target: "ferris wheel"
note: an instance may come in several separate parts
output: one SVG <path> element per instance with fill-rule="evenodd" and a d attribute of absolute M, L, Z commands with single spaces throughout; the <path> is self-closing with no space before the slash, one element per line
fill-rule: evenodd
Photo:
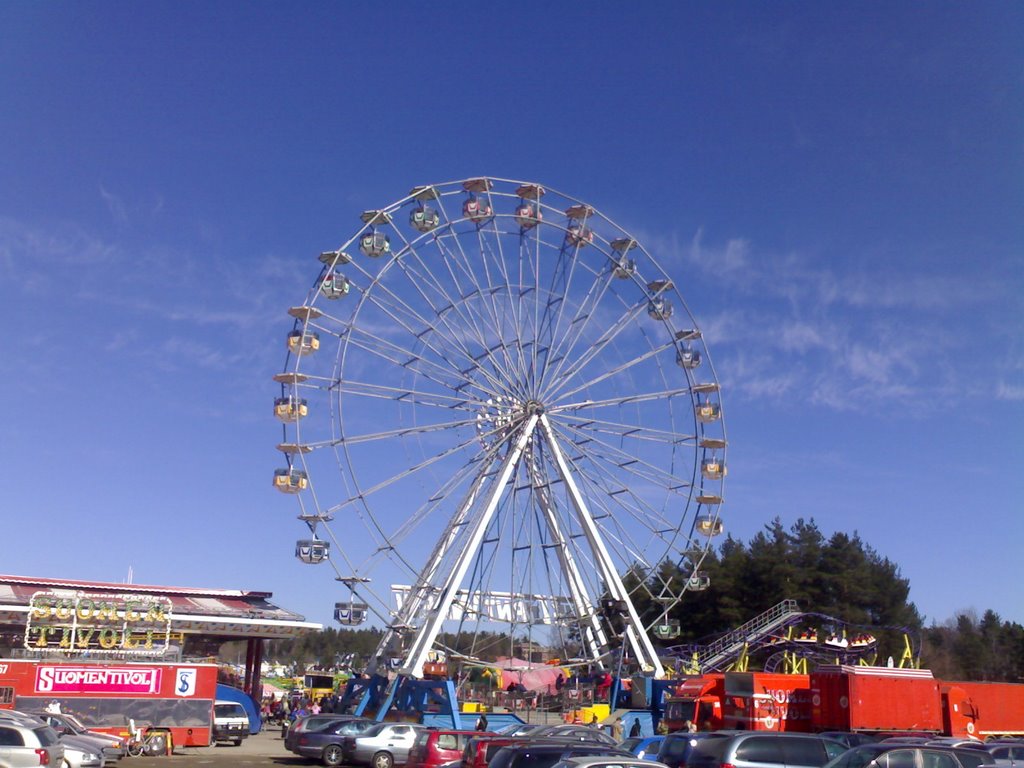
<path fill-rule="evenodd" d="M 305 302 L 288 310 L 294 319 L 274 410 L 283 425 L 282 466 L 274 472 L 274 486 L 296 498 L 309 535 L 296 543 L 296 556 L 305 563 L 330 566 L 344 593 L 334 615 L 349 626 L 372 616 L 385 630 L 378 653 L 403 674 L 419 678 L 441 633 L 490 631 L 533 635 L 580 661 L 606 669 L 621 652 L 649 675 L 663 672 L 652 637 L 671 637 L 669 614 L 687 592 L 708 586 L 700 566 L 714 535 L 720 533 L 726 442 L 719 387 L 702 335 L 670 276 L 636 240 L 588 204 L 533 183 L 476 178 L 416 187 L 398 202 L 364 212 L 351 237 L 319 256 L 319 271 Z M 634 604 L 640 594 L 658 613 L 641 617 Z"/>

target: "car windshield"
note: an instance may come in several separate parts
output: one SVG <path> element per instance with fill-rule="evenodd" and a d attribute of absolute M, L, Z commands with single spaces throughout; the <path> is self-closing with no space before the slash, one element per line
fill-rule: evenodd
<path fill-rule="evenodd" d="M 530 724 L 514 723 L 497 730 L 496 733 L 503 735 L 519 735 L 538 728 L 537 724 Z"/>
<path fill-rule="evenodd" d="M 826 763 L 825 768 L 862 768 L 879 754 L 885 750 L 885 748 L 872 745 L 859 746 L 846 751 L 837 757 Z"/>
<path fill-rule="evenodd" d="M 78 733 L 83 733 L 88 730 L 84 724 L 74 716 L 69 714 L 63 714 L 62 717 L 71 728 L 73 730 Z"/>
<path fill-rule="evenodd" d="M 700 768 L 718 766 L 723 762 L 721 758 L 730 739 L 726 738 L 704 738 L 696 741 L 692 746 L 687 762 L 688 768 Z"/>
<path fill-rule="evenodd" d="M 371 737 L 380 734 L 384 729 L 389 728 L 391 723 L 376 723 L 361 734 L 363 736 Z"/>
<path fill-rule="evenodd" d="M 979 750 L 974 748 L 965 748 L 961 747 L 956 749 L 955 753 L 961 764 L 967 768 L 979 768 L 979 766 L 990 764 L 994 762 L 994 758 L 986 751 Z"/>
<path fill-rule="evenodd" d="M 377 724 L 373 721 L 363 720 L 346 720 L 335 726 L 334 733 L 347 735 L 356 734 L 361 735 Z"/>
<path fill-rule="evenodd" d="M 215 704 L 215 716 L 220 717 L 246 717 L 245 711 L 240 704 Z"/>

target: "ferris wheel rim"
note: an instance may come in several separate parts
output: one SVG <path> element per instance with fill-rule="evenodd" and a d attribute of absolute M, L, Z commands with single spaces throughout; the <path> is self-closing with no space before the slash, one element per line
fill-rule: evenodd
<path fill-rule="evenodd" d="M 354 487 L 347 501 L 342 504 L 335 503 L 322 507 L 319 501 L 314 501 L 314 506 L 317 510 L 328 508 L 335 512 L 339 511 L 344 505 L 353 506 L 363 505 L 365 514 L 371 519 L 378 530 L 383 540 L 381 545 L 390 545 L 388 538 L 390 532 L 376 522 L 373 511 L 366 503 L 366 498 L 369 494 L 365 491 L 370 489 L 361 489 L 357 479 L 353 475 L 352 480 Z M 421 233 L 410 240 L 406 240 L 399 252 L 392 255 L 382 268 L 378 270 L 378 280 L 390 270 L 399 269 L 400 254 L 404 256 L 411 252 L 415 252 L 414 244 L 431 237 L 431 233 Z M 634 242 L 635 246 L 651 264 L 655 266 L 661 275 L 667 277 L 667 274 L 641 244 L 636 241 L 620 227 L 595 209 L 591 209 L 593 215 L 601 217 L 603 221 L 614 229 L 630 238 Z M 338 414 L 339 433 L 331 439 L 341 446 L 346 453 L 358 442 L 346 436 L 341 426 L 344 422 L 342 416 Z M 359 346 L 350 347 L 352 340 L 352 334 L 346 334 L 344 339 L 339 338 L 339 343 L 343 345 L 338 361 L 338 370 L 342 369 L 345 358 L 349 353 L 350 349 L 357 350 Z M 359 228 L 356 234 L 337 249 L 339 253 L 355 244 L 363 234 L 373 229 L 374 225 L 365 221 L 363 226 Z M 377 211 L 382 211 L 392 214 L 406 206 L 416 198 L 411 194 Z M 671 285 L 668 290 L 672 292 L 672 296 L 678 303 L 685 314 L 691 318 L 693 317 L 688 307 L 675 286 Z M 319 302 L 326 302 L 314 285 L 314 289 L 307 301 L 307 306 L 315 306 Z M 562 226 L 545 220 L 537 229 L 547 227 L 559 230 L 564 234 L 568 234 L 568 225 Z M 711 381 L 717 383 L 717 376 L 715 372 L 709 355 L 705 354 L 704 358 L 706 370 L 710 371 Z M 576 204 L 585 204 L 575 198 L 555 190 L 549 189 L 549 193 L 559 196 Z M 458 180 L 430 186 L 435 188 L 442 187 L 453 187 L 457 185 L 464 185 L 467 180 Z M 689 531 L 685 531 L 682 522 L 675 532 L 677 536 L 686 536 L 693 538 L 692 523 Z M 294 374 L 299 374 L 302 366 L 302 357 L 295 355 L 293 368 Z M 362 302 L 368 301 L 369 292 L 379 283 L 371 283 L 366 292 L 361 297 L 358 306 L 362 307 Z M 491 183 L 524 184 L 528 183 L 505 179 L 491 178 Z M 724 424 L 724 418 L 720 422 L 719 431 L 723 445 L 727 442 Z M 308 327 L 310 322 L 308 318 L 303 322 L 297 317 L 295 326 L 300 326 L 304 329 Z M 693 433 L 693 440 L 696 446 L 701 430 L 695 426 Z M 693 399 L 693 387 L 680 389 L 680 394 L 687 393 Z M 300 452 L 297 455 L 299 462 L 305 465 L 306 455 Z M 454 196 L 462 193 L 453 188 L 448 194 Z M 687 508 L 691 504 L 693 495 L 692 489 L 687 502 Z M 691 483 L 691 488 L 696 488 L 698 483 L 695 478 Z M 557 413 L 560 409 L 556 406 L 552 406 L 552 412 Z M 358 308 L 353 315 L 353 323 L 358 314 Z M 466 426 L 469 420 L 459 422 L 462 426 Z M 323 527 L 330 532 L 330 527 L 324 522 Z M 688 510 L 680 517 L 681 521 L 688 514 Z M 718 488 L 724 488 L 724 477 Z M 389 226 L 393 226 L 396 231 L 398 226 L 389 222 Z M 563 406 L 562 410 L 569 411 L 569 406 Z M 342 376 L 336 375 L 336 380 L 340 381 Z M 448 222 L 449 229 L 453 226 L 452 222 Z M 496 215 L 491 221 L 498 221 Z M 463 468 L 470 466 L 467 461 Z M 435 397 L 439 396 L 435 393 L 430 396 Z M 720 489 L 719 498 L 723 495 Z M 325 264 L 325 271 L 329 267 Z M 538 248 L 541 243 L 538 239 Z M 289 364 L 286 360 L 286 369 Z M 695 447 L 695 453 L 699 450 Z M 317 533 L 314 528 L 313 533 Z"/>

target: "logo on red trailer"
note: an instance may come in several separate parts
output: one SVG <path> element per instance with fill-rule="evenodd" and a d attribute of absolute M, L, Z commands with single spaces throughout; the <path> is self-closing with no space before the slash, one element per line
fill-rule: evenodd
<path fill-rule="evenodd" d="M 194 695 L 196 690 L 197 677 L 198 671 L 194 668 L 178 668 L 176 672 L 175 691 L 175 695 L 181 697 L 189 697 Z"/>
<path fill-rule="evenodd" d="M 118 694 L 152 694 L 160 691 L 161 669 L 142 667 L 95 667 L 64 665 L 41 665 L 36 669 L 35 688 L 36 693 L 71 694 L 109 693 Z"/>

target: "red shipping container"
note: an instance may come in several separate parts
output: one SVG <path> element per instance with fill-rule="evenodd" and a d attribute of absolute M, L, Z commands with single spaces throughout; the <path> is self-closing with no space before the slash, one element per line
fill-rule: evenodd
<path fill-rule="evenodd" d="M 810 675 L 812 719 L 816 730 L 827 730 L 943 733 L 943 712 L 940 694 L 940 682 L 934 678 L 929 670 L 899 669 L 884 667 L 821 666 Z"/>

